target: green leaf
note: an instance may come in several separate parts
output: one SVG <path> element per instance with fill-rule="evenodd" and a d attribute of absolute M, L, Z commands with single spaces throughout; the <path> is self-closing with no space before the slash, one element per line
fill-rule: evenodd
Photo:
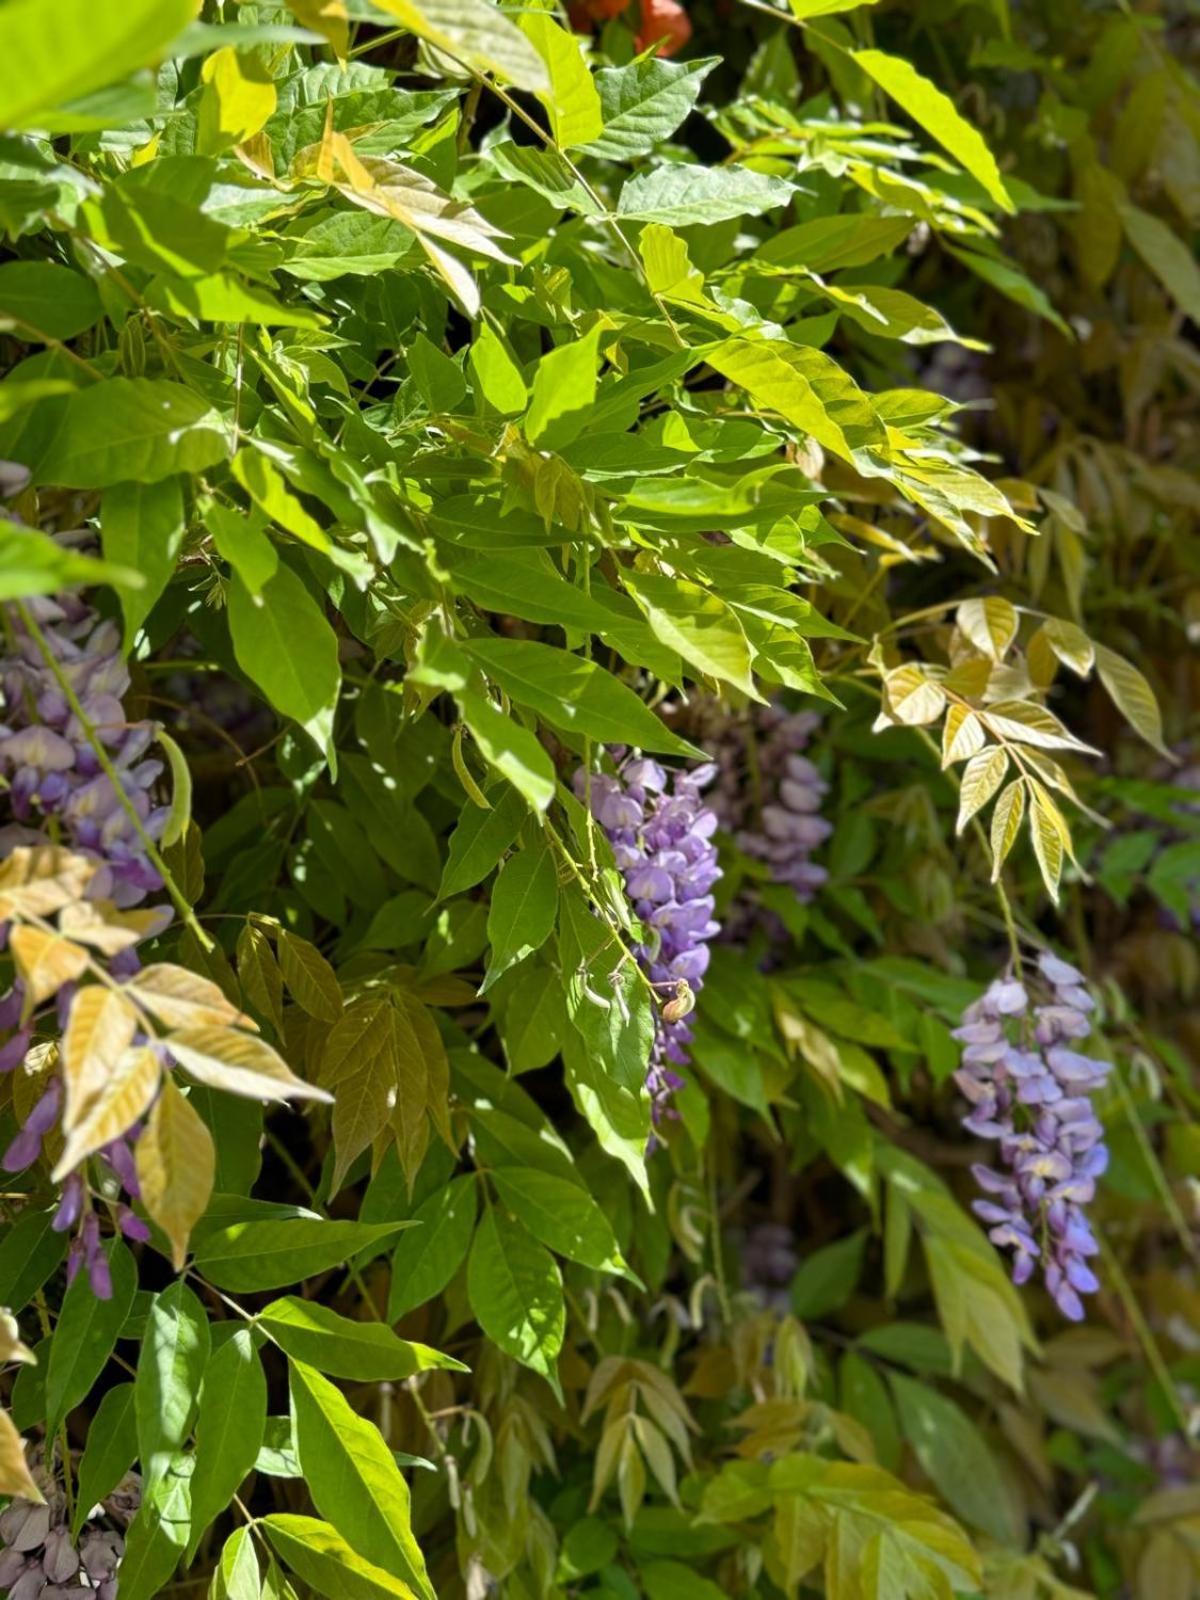
<path fill-rule="evenodd" d="M 716 594 L 686 580 L 626 569 L 622 575 L 625 585 L 637 600 L 657 637 L 699 673 L 729 683 L 754 700 L 761 700 L 751 674 L 751 650 L 744 631 L 734 611 Z"/>
<path fill-rule="evenodd" d="M 440 899 L 447 899 L 472 887 L 490 872 L 516 838 L 528 813 L 520 794 L 507 784 L 488 809 L 481 808 L 472 799 L 466 802 L 450 842 L 449 854 L 438 893 Z"/>
<path fill-rule="evenodd" d="M 462 716 L 484 759 L 498 774 L 509 781 L 535 811 L 545 811 L 554 797 L 556 786 L 555 772 L 549 756 L 532 732 L 499 710 L 482 695 L 461 690 L 456 697 Z"/>
<path fill-rule="evenodd" d="M 414 1588 L 361 1556 L 327 1523 L 303 1516 L 276 1513 L 263 1518 L 260 1524 L 277 1553 L 306 1584 L 329 1600 L 414 1600 Z"/>
<path fill-rule="evenodd" d="M 691 111 L 697 101 L 705 78 L 718 63 L 718 58 L 711 57 L 680 63 L 649 55 L 621 67 L 602 68 L 594 77 L 603 115 L 603 131 L 587 145 L 587 154 L 623 162 L 654 153 Z"/>
<path fill-rule="evenodd" d="M 155 1297 L 142 1342 L 135 1385 L 138 1451 L 145 1480 L 152 1481 L 161 1476 L 190 1435 L 212 1340 L 206 1312 L 193 1291 L 180 1279 Z"/>
<path fill-rule="evenodd" d="M 645 750 L 696 758 L 701 752 L 670 730 L 633 690 L 595 662 L 536 641 L 483 636 L 463 642 L 463 648 L 510 698 L 532 709 L 552 725 L 568 733 L 584 734 L 600 742 L 629 744 Z"/>
<path fill-rule="evenodd" d="M 804 1260 L 792 1280 L 789 1291 L 793 1311 L 803 1319 L 818 1319 L 843 1306 L 856 1286 L 862 1269 L 867 1235 L 861 1228 L 848 1236 L 818 1250 Z"/>
<path fill-rule="evenodd" d="M 387 1320 L 394 1323 L 411 1310 L 440 1294 L 465 1260 L 476 1222 L 478 1183 L 474 1173 L 454 1178 L 423 1202 L 412 1216 L 413 1227 L 402 1235 L 393 1257 Z"/>
<path fill-rule="evenodd" d="M 489 322 L 485 322 L 470 347 L 468 361 L 476 392 L 491 408 L 502 416 L 514 416 L 526 409 L 528 391 L 520 369 L 507 347 Z"/>
<path fill-rule="evenodd" d="M 860 1423 L 874 1439 L 879 1463 L 890 1471 L 898 1470 L 901 1454 L 901 1439 L 895 1411 L 886 1386 L 876 1367 L 855 1351 L 851 1350 L 843 1355 L 838 1365 L 838 1376 L 841 1408 Z"/>
<path fill-rule="evenodd" d="M 497 1167 L 491 1176 L 505 1205 L 528 1231 L 558 1254 L 592 1268 L 614 1273 L 627 1270 L 611 1227 L 602 1209 L 586 1190 L 551 1174 L 525 1166 Z"/>
<path fill-rule="evenodd" d="M 120 1569 L 120 1588 L 122 1600 L 152 1600 L 161 1593 L 175 1570 L 188 1539 L 190 1528 L 190 1479 L 194 1462 L 191 1456 L 176 1455 L 166 1473 L 148 1487 L 127 1536 Z"/>
<path fill-rule="evenodd" d="M 118 1485 L 132 1466 L 137 1454 L 137 1428 L 133 1383 L 116 1384 L 104 1394 L 90 1423 L 86 1446 L 79 1464 L 77 1492 L 72 1525 L 72 1536 L 77 1537 L 92 1507 L 106 1498 Z"/>
<path fill-rule="evenodd" d="M 1004 211 L 1012 213 L 1016 210 L 992 153 L 979 132 L 964 120 L 948 96 L 925 78 L 906 60 L 872 49 L 850 51 L 853 61 L 862 70 L 922 128 L 948 151 Z"/>
<path fill-rule="evenodd" d="M 333 724 L 341 683 L 336 635 L 299 577 L 282 563 L 273 577 L 263 584 L 261 605 L 235 576 L 229 591 L 229 626 L 238 663 L 276 709 L 301 725 L 325 755 L 335 777 L 337 754 L 333 738 Z M 295 648 L 302 639 L 303 649 Z"/>
<path fill-rule="evenodd" d="M 598 324 L 583 336 L 548 352 L 540 360 L 535 371 L 531 398 L 524 422 L 525 433 L 530 442 L 544 449 L 557 450 L 572 442 L 581 429 L 596 396 L 598 350 L 602 327 Z"/>
<path fill-rule="evenodd" d="M 10 64 L 0 87 L 0 128 L 54 127 L 53 111 L 68 101 L 79 99 L 159 59 L 169 41 L 197 16 L 197 0 L 135 0 L 98 8 L 87 0 L 58 0 L 49 11 L 42 0 L 9 0 L 0 10 L 0 60 Z"/>
<path fill-rule="evenodd" d="M 106 559 L 136 571 L 144 581 L 139 588 L 123 588 L 120 595 L 124 620 L 124 651 L 130 652 L 135 635 L 170 581 L 185 532 L 183 497 L 180 478 L 168 477 L 154 483 L 125 482 L 112 485 L 103 494 L 100 516 L 101 545 Z"/>
<path fill-rule="evenodd" d="M 226 272 L 205 277 L 191 278 L 157 277 L 146 287 L 145 296 L 146 303 L 180 320 L 316 330 L 322 327 L 324 320 L 317 312 L 302 305 L 284 304 L 261 285 L 243 282 Z"/>
<path fill-rule="evenodd" d="M 644 980 L 625 955 L 614 933 L 598 918 L 575 884 L 566 885 L 560 899 L 559 957 L 561 970 L 566 977 L 566 1011 L 602 1075 L 634 1095 L 642 1095 L 655 1029 L 653 1010 Z"/>
<path fill-rule="evenodd" d="M 564 30 L 547 12 L 528 10 L 520 17 L 520 27 L 544 63 L 550 87 L 538 95 L 549 114 L 555 143 L 562 149 L 588 143 L 599 136 L 603 123 L 601 101 L 576 34 Z"/>
<path fill-rule="evenodd" d="M 789 0 L 789 6 L 793 16 L 799 20 L 804 21 L 857 9 L 861 6 L 875 4 L 878 0 Z"/>
<path fill-rule="evenodd" d="M 210 1588 L 210 1600 L 265 1600 L 254 1536 L 248 1525 L 236 1529 L 225 1542 Z"/>
<path fill-rule="evenodd" d="M 0 1304 L 15 1315 L 24 1310 L 38 1290 L 55 1271 L 65 1257 L 68 1243 L 66 1234 L 53 1228 L 55 1209 L 43 1210 L 27 1207 L 22 1209 L 0 1240 Z"/>
<path fill-rule="evenodd" d="M 1128 241 L 1193 323 L 1200 323 L 1200 266 L 1188 244 L 1164 221 L 1132 204 L 1123 202 L 1118 209 Z"/>
<path fill-rule="evenodd" d="M 205 1234 L 195 1250 L 195 1267 L 219 1287 L 233 1293 L 286 1287 L 338 1266 L 364 1250 L 381 1248 L 384 1242 L 408 1223 L 365 1224 L 351 1221 L 295 1220 L 236 1223 Z"/>
<path fill-rule="evenodd" d="M 46 1413 L 48 1434 L 53 1435 L 66 1415 L 87 1396 L 109 1360 L 131 1308 L 137 1284 L 137 1273 L 133 1258 L 120 1239 L 115 1237 L 104 1247 L 112 1280 L 112 1296 L 105 1301 L 93 1293 L 86 1270 L 78 1273 L 66 1291 L 55 1330 L 46 1377 Z"/>
<path fill-rule="evenodd" d="M 257 1322 L 286 1354 L 328 1375 L 364 1382 L 401 1381 L 417 1373 L 432 1369 L 468 1370 L 460 1362 L 424 1345 L 404 1341 L 383 1323 L 351 1320 L 316 1302 L 289 1297 L 274 1302 L 258 1314 Z"/>
<path fill-rule="evenodd" d="M 728 340 L 705 355 L 710 365 L 742 388 L 765 410 L 775 411 L 844 460 L 853 462 L 856 451 L 884 448 L 887 433 L 870 400 L 837 363 L 818 349 L 777 341 L 739 339 Z"/>
<path fill-rule="evenodd" d="M 38 483 L 75 488 L 103 488 L 129 479 L 149 484 L 178 473 L 200 473 L 223 459 L 228 454 L 229 434 L 223 417 L 199 394 L 181 384 L 163 379 L 129 379 L 116 377 L 99 382 L 45 405 L 56 407 L 54 429 L 36 463 L 31 463 Z"/>
<path fill-rule="evenodd" d="M 487 974 L 479 992 L 484 993 L 504 972 L 524 959 L 543 944 L 554 927 L 558 903 L 557 869 L 553 853 L 545 843 L 540 842 L 512 856 L 501 872 L 494 887 L 488 914 L 488 936 L 492 951 Z"/>
<path fill-rule="evenodd" d="M 764 262 L 782 266 L 798 266 L 814 272 L 826 272 L 869 264 L 897 248 L 912 230 L 911 219 L 905 216 L 883 217 L 860 213 L 847 213 L 834 216 L 818 217 L 786 229 L 765 240 L 755 253 L 754 263 Z"/>
<path fill-rule="evenodd" d="M 1015 1517 L 995 1458 L 972 1422 L 955 1403 L 931 1387 L 893 1372 L 888 1374 L 903 1433 L 924 1470 L 950 1507 L 966 1520 L 1001 1543 L 1017 1547 L 1025 1536 L 1024 1524 Z"/>
<path fill-rule="evenodd" d="M 669 163 L 640 172 L 625 182 L 618 200 L 617 215 L 632 220 L 659 222 L 675 227 L 712 223 L 759 215 L 787 204 L 796 190 L 793 184 L 744 167 L 714 167 Z"/>
<path fill-rule="evenodd" d="M 294 1360 L 289 1363 L 298 1455 L 315 1507 L 360 1557 L 399 1578 L 426 1600 L 436 1600 L 410 1523 L 408 1487 L 379 1431 L 352 1408 L 340 1391 L 313 1370 Z"/>
<path fill-rule="evenodd" d="M 99 292 L 92 280 L 64 266 L 45 261 L 10 261 L 0 265 L 0 323 L 6 316 L 18 320 L 20 337 L 27 340 L 70 340 L 94 324 L 103 315 Z M 3 35 L 4 14 L 0 12 L 0 40 Z"/>
<path fill-rule="evenodd" d="M 263 1440 L 267 1407 L 266 1381 L 250 1329 L 239 1328 L 215 1350 L 205 1369 L 196 1426 L 196 1462 L 191 1489 L 192 1530 L 189 1545 L 189 1558 L 212 1521 L 228 1506 L 241 1483 L 253 1468 Z"/>
<path fill-rule="evenodd" d="M 420 37 L 482 73 L 494 72 L 500 80 L 533 93 L 546 93 L 551 86 L 544 63 L 528 39 L 490 0 L 378 0 L 378 8 Z"/>
<path fill-rule="evenodd" d="M 487 1337 L 502 1350 L 547 1379 L 558 1393 L 557 1360 L 564 1337 L 565 1319 L 561 1274 L 551 1254 L 522 1227 L 491 1207 L 485 1213 L 475 1237 L 468 1264 L 468 1292 L 471 1308 Z"/>
<path fill-rule="evenodd" d="M 1051 323 L 1067 338 L 1074 339 L 1071 327 L 1058 312 L 1043 289 L 1036 284 L 1007 257 L 992 248 L 961 249 L 946 243 L 944 247 L 950 255 L 966 266 L 982 280 L 1014 303 Z"/>

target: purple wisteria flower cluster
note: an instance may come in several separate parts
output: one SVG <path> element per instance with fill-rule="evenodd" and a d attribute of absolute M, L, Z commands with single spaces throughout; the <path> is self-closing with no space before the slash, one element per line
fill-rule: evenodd
<path fill-rule="evenodd" d="M 1085 1315 L 1080 1295 L 1100 1287 L 1089 1261 L 1100 1249 L 1083 1209 L 1094 1197 L 1097 1180 L 1106 1169 L 1108 1156 L 1091 1096 L 1104 1083 L 1110 1064 L 1081 1054 L 1073 1045 L 1089 1035 L 1094 1002 L 1078 969 L 1049 953 L 1037 960 L 1048 997 L 1031 1008 L 1027 985 L 1010 975 L 999 979 L 966 1012 L 954 1036 L 964 1045 L 962 1066 L 954 1078 L 972 1106 L 963 1126 L 970 1132 L 998 1142 L 1002 1171 L 976 1164 L 972 1172 L 988 1197 L 973 1203 L 996 1245 L 1014 1251 L 1013 1282 L 1026 1283 L 1040 1260 L 1045 1284 L 1062 1313 L 1075 1322 Z"/>
<path fill-rule="evenodd" d="M 0 606 L 0 804 L 6 802 L 12 819 L 0 826 L 0 860 L 20 846 L 62 845 L 96 866 L 86 892 L 89 900 L 127 911 L 163 886 L 145 843 L 160 838 L 170 809 L 156 804 L 151 793 L 163 764 L 146 756 L 156 733 L 152 722 L 128 722 L 121 699 L 131 683 L 119 649 L 119 630 L 73 593 L 27 600 L 26 608 L 42 639 L 35 638 L 15 608 Z M 60 1232 L 79 1227 L 67 1258 L 71 1277 L 85 1265 L 95 1294 L 110 1297 L 111 1281 L 100 1237 L 100 1223 L 80 1172 L 68 1176 L 52 1226 Z M 55 1074 L 0 1159 L 4 1171 L 19 1172 L 34 1162 L 61 1114 L 64 1084 Z M 34 1043 L 35 1019 L 28 1018 L 24 985 L 19 978 L 0 1000 L 0 1031 L 11 1034 L 0 1048 L 0 1071 L 11 1071 L 22 1064 Z M 117 1181 L 131 1199 L 139 1194 L 133 1145 L 140 1130 L 137 1123 L 100 1152 Z M 130 978 L 140 967 L 135 940 L 160 931 L 171 920 L 168 907 L 109 957 L 109 971 L 116 978 Z M 125 1203 L 115 1206 L 116 1225 L 130 1238 L 148 1239 L 148 1229 Z M 54 996 L 58 1032 L 65 1030 L 77 985 L 68 982 Z M 105 772 L 83 719 L 106 752 L 117 782 Z M 64 689 L 59 673 L 84 714 L 81 718 Z M 58 672 L 45 659 L 42 642 L 53 656 Z M 3 492 L 15 492 L 11 470 Z M 7 937 L 8 925 L 0 925 L 0 948 Z"/>
<path fill-rule="evenodd" d="M 117 1600 L 118 1570 L 125 1548 L 122 1532 L 91 1523 L 76 1541 L 71 1535 L 67 1505 L 60 1489 L 39 1472 L 45 1504 L 15 1498 L 0 1515 L 0 1591 L 10 1600 L 76 1600 L 76 1596 L 98 1600 Z M 105 1514 L 126 1525 L 140 1504 L 140 1480 L 132 1472 L 92 1515 Z"/>
<path fill-rule="evenodd" d="M 821 719 L 813 713 L 792 713 L 778 705 L 755 707 L 750 715 L 733 719 L 726 716 L 704 741 L 717 764 L 719 774 L 710 802 L 722 828 L 733 836 L 742 853 L 766 863 L 773 881 L 792 889 L 800 901 L 809 902 L 828 876 L 826 870 L 810 858 L 832 833 L 832 824 L 819 813 L 829 786 L 804 752 Z"/>
<path fill-rule="evenodd" d="M 703 802 L 701 792 L 717 774 L 714 764 L 670 772 L 651 759 L 617 753 L 617 775 L 577 773 L 576 787 L 609 838 L 634 911 L 650 931 L 647 942 L 637 951 L 639 962 L 664 1004 L 659 1014 L 647 1080 L 655 1123 L 672 1114 L 670 1101 L 684 1081 L 673 1068 L 688 1063 L 692 1031 L 686 1016 L 689 996 L 701 988 L 709 960 L 708 944 L 719 931 L 711 890 L 721 875 L 712 838 L 718 826 L 716 813 Z"/>

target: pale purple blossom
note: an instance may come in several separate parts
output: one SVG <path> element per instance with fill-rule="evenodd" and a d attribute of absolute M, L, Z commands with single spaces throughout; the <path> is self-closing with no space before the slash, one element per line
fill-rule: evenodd
<path fill-rule="evenodd" d="M 955 1036 L 965 1048 L 955 1080 L 971 1106 L 963 1124 L 969 1132 L 998 1143 L 1000 1170 L 977 1164 L 972 1170 L 985 1196 L 972 1206 L 998 1247 L 1013 1251 L 1013 1282 L 1026 1283 L 1040 1264 L 1046 1286 L 1064 1316 L 1080 1321 L 1085 1313 L 1079 1296 L 1100 1287 L 1090 1263 L 1099 1248 L 1084 1211 L 1109 1160 L 1091 1095 L 1103 1085 L 1111 1064 L 1086 1056 L 1072 1046 L 1088 1035 L 1094 1002 L 1076 968 L 1049 953 L 1037 961 L 1047 996 L 1031 1009 L 1027 986 L 1011 976 L 997 980 L 965 1013 Z"/>
<path fill-rule="evenodd" d="M 651 759 L 633 756 L 620 761 L 615 774 L 577 774 L 576 785 L 609 838 L 633 909 L 647 930 L 647 938 L 636 954 L 665 1009 L 659 1010 L 647 1081 L 655 1123 L 673 1114 L 669 1101 L 684 1082 L 674 1068 L 688 1063 L 692 1031 L 679 999 L 700 990 L 709 961 L 709 943 L 719 930 L 711 890 L 721 875 L 713 835 L 718 827 L 716 815 L 701 799 L 701 792 L 717 773 L 714 765 L 670 771 Z"/>

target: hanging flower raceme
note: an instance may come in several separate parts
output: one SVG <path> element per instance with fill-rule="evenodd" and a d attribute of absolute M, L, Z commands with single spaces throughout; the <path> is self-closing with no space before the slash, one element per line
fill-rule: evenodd
<path fill-rule="evenodd" d="M 615 775 L 578 773 L 576 791 L 589 799 L 591 810 L 609 838 L 633 908 L 648 930 L 648 941 L 637 951 L 639 962 L 664 1004 L 659 1012 L 648 1078 L 654 1120 L 671 1115 L 670 1100 L 684 1082 L 673 1068 L 688 1063 L 692 1031 L 687 1018 L 691 997 L 702 985 L 709 960 L 708 944 L 719 930 L 711 890 L 721 874 L 712 837 L 718 825 L 715 813 L 702 801 L 701 792 L 717 773 L 710 763 L 690 771 L 668 771 L 649 758 L 631 757 L 621 760 Z"/>
<path fill-rule="evenodd" d="M 731 834 L 744 854 L 765 863 L 774 882 L 792 890 L 800 901 L 809 902 L 827 878 L 827 871 L 810 858 L 832 833 L 832 824 L 819 814 L 828 786 L 813 762 L 803 753 L 820 721 L 814 713 L 793 713 L 776 705 L 760 707 L 736 719 L 723 712 L 703 738 L 718 767 L 718 777 L 709 802 L 722 828 Z M 760 909 L 748 902 L 736 907 L 726 928 L 726 937 L 743 939 L 754 924 L 763 920 Z"/>
<path fill-rule="evenodd" d="M 163 765 L 144 756 L 156 733 L 151 722 L 128 723 L 121 700 L 130 679 L 119 652 L 119 631 L 75 594 L 26 601 L 35 635 L 15 608 L 4 608 L 0 621 L 7 647 L 0 659 L 0 770 L 13 820 L 0 828 L 0 856 L 60 843 L 91 868 L 85 896 L 99 914 L 117 917 L 163 886 L 145 843 L 161 836 L 170 808 L 155 805 L 150 793 Z M 101 1243 L 99 1217 L 91 1207 L 81 1174 L 68 1175 L 52 1225 L 60 1233 L 77 1228 L 67 1259 L 70 1278 L 85 1266 L 94 1292 L 103 1299 L 112 1295 L 109 1268 Z M 4 1171 L 21 1172 L 39 1158 L 46 1138 L 61 1120 L 64 1096 L 62 1076 L 54 1072 L 0 1159 Z M 27 985 L 20 976 L 0 1003 L 0 1028 L 15 1030 L 0 1049 L 0 1071 L 11 1071 L 25 1061 L 35 1038 Z M 128 978 L 138 970 L 137 940 L 161 931 L 171 919 L 168 907 L 130 927 L 112 926 L 100 942 L 111 978 Z M 141 1127 L 137 1120 L 98 1151 L 129 1200 L 140 1194 L 133 1148 Z M 78 984 L 68 979 L 53 992 L 59 1032 L 67 1031 Z M 149 1239 L 147 1225 L 122 1201 L 115 1205 L 116 1226 L 130 1239 Z M 104 748 L 117 782 L 105 772 L 93 740 Z M 147 1043 L 135 1033 L 131 1046 Z"/>
<path fill-rule="evenodd" d="M 1085 1313 L 1079 1296 L 1100 1286 L 1089 1262 L 1099 1248 L 1084 1211 L 1108 1162 L 1102 1128 L 1090 1097 L 1103 1084 L 1110 1064 L 1083 1055 L 1073 1046 L 1088 1035 L 1094 1003 L 1078 970 L 1055 956 L 1044 953 L 1037 963 L 1048 990 L 1044 1000 L 1031 1008 L 1026 985 L 1012 977 L 999 978 L 965 1013 L 955 1036 L 964 1046 L 962 1066 L 954 1077 L 972 1106 L 963 1124 L 968 1131 L 998 1142 L 1001 1171 L 979 1164 L 972 1169 L 987 1197 L 973 1204 L 995 1244 L 1014 1251 L 1013 1281 L 1026 1283 L 1040 1261 L 1047 1288 L 1065 1317 L 1079 1321 Z"/>

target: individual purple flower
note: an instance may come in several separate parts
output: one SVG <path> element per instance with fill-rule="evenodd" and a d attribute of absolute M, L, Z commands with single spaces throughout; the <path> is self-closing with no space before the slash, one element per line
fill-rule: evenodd
<path fill-rule="evenodd" d="M 649 758 L 632 756 L 621 761 L 615 775 L 577 773 L 576 787 L 609 837 L 631 904 L 648 931 L 647 942 L 637 950 L 639 962 L 664 1004 L 659 1012 L 647 1080 L 655 1123 L 674 1114 L 670 1098 L 685 1082 L 673 1068 L 688 1063 L 692 1031 L 687 1018 L 693 994 L 701 988 L 709 960 L 708 944 L 719 930 L 711 890 L 721 875 L 713 838 L 718 824 L 714 812 L 702 802 L 701 792 L 717 773 L 714 765 L 670 772 Z"/>
<path fill-rule="evenodd" d="M 985 1196 L 972 1206 L 988 1227 L 991 1242 L 1014 1253 L 1013 1278 L 1018 1285 L 1030 1280 L 1039 1262 L 1047 1289 L 1064 1315 L 1077 1322 L 1085 1314 L 1080 1296 L 1100 1287 L 1089 1262 L 1099 1248 L 1084 1212 L 1109 1159 L 1091 1096 L 1104 1083 L 1110 1064 L 1079 1053 L 1072 1045 L 1089 1034 L 1094 1003 L 1077 969 L 1049 953 L 1037 960 L 1049 996 L 1031 1009 L 1026 985 L 1011 977 L 999 979 L 966 1012 L 954 1036 L 964 1046 L 956 1082 L 971 1106 L 963 1124 L 968 1131 L 998 1143 L 1001 1171 L 977 1164 L 972 1170 Z"/>

